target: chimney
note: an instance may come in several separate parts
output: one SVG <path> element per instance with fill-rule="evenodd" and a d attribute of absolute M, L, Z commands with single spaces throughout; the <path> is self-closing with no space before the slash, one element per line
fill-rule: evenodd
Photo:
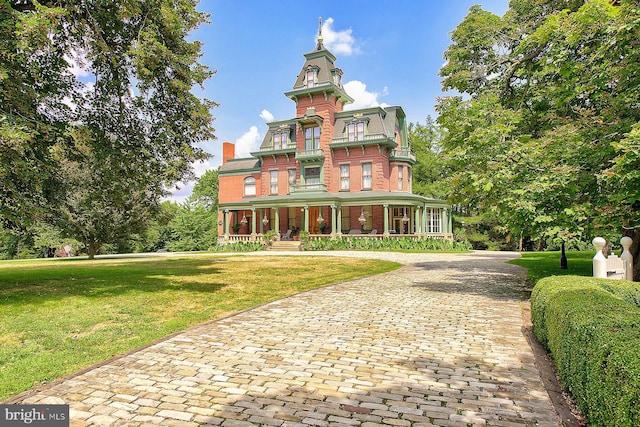
<path fill-rule="evenodd" d="M 235 144 L 230 142 L 223 142 L 223 155 L 222 162 L 223 164 L 227 163 L 228 160 L 236 158 L 235 157 Z"/>

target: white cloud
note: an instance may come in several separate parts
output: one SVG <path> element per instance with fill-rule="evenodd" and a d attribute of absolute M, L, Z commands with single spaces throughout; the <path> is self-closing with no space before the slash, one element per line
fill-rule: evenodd
<path fill-rule="evenodd" d="M 249 130 L 246 132 L 239 138 L 235 142 L 235 157 L 240 158 L 249 157 L 251 152 L 255 151 L 259 148 L 260 140 L 260 135 L 257 126 L 251 126 Z"/>
<path fill-rule="evenodd" d="M 204 175 L 209 170 L 218 167 L 212 163 L 212 158 L 192 163 L 192 166 L 196 179 L 185 183 L 181 182 L 176 183 L 173 188 L 170 195 L 163 200 L 169 200 L 178 203 L 183 203 L 192 194 L 195 183 L 197 179 Z"/>
<path fill-rule="evenodd" d="M 331 17 L 322 23 L 322 29 L 323 43 L 326 48 L 333 53 L 339 55 L 350 55 L 359 53 L 359 49 L 356 45 L 356 41 L 352 35 L 352 29 L 350 29 L 339 31 L 335 31 L 332 27 L 334 21 Z"/>
<path fill-rule="evenodd" d="M 272 113 L 265 109 L 263 109 L 259 116 L 267 122 L 270 122 L 274 120 L 274 117 Z"/>
<path fill-rule="evenodd" d="M 76 77 L 84 77 L 90 75 L 91 71 L 87 67 L 87 62 L 86 53 L 75 49 L 70 52 L 70 55 L 65 54 L 64 57 L 65 61 L 69 64 L 69 71 Z"/>
<path fill-rule="evenodd" d="M 384 86 L 382 93 L 382 96 L 386 96 L 389 95 L 389 90 L 387 86 Z"/>
<path fill-rule="evenodd" d="M 378 106 L 385 107 L 389 105 L 385 103 L 379 103 L 378 100 L 379 94 L 376 92 L 370 92 L 366 90 L 366 84 L 357 80 L 353 80 L 344 84 L 344 89 L 354 100 L 354 102 L 345 106 L 345 110 L 353 110 Z M 385 90 L 383 88 L 383 95 L 385 94 Z"/>

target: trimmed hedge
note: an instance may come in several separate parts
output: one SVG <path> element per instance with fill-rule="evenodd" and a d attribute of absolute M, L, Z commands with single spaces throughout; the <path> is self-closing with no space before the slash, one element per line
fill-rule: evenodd
<path fill-rule="evenodd" d="M 406 237 L 397 237 L 382 239 L 357 238 L 347 236 L 337 239 L 321 239 L 315 240 L 307 239 L 303 240 L 303 244 L 304 250 L 322 251 L 339 250 L 400 251 L 441 251 L 460 252 L 469 251 L 472 247 L 466 242 L 452 242 L 447 240 L 430 238 L 422 239 L 414 239 Z"/>
<path fill-rule="evenodd" d="M 590 424 L 594 426 L 640 426 L 640 287 L 637 283 L 575 276 L 554 276 L 540 280 L 534 288 L 531 299 L 533 331 L 537 338 L 551 353 L 562 383 L 573 395 Z"/>

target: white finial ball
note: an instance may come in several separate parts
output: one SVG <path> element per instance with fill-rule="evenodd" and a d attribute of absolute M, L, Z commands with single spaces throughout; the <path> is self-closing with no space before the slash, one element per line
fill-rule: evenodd
<path fill-rule="evenodd" d="M 592 243 L 597 251 L 600 251 L 605 246 L 606 242 L 607 241 L 603 238 L 601 237 L 597 237 L 593 239 Z"/>

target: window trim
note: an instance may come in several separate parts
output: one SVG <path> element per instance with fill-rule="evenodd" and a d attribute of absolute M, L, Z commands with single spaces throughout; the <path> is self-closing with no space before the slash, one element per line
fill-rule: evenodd
<path fill-rule="evenodd" d="M 362 190 L 372 190 L 373 188 L 373 163 L 371 162 L 364 162 L 361 164 L 362 174 L 362 182 L 361 184 Z M 369 175 L 365 175 L 365 166 L 369 165 Z M 370 186 L 365 186 L 365 180 L 368 176 Z"/>
<path fill-rule="evenodd" d="M 363 141 L 365 138 L 366 125 L 365 121 L 359 120 L 361 121 L 353 121 L 347 124 L 345 128 L 346 137 L 348 142 Z"/>
<path fill-rule="evenodd" d="M 309 126 L 304 128 L 304 142 L 306 151 L 315 150 L 320 150 L 321 127 L 316 125 L 317 126 Z M 311 138 L 308 138 L 307 132 L 311 131 Z M 315 129 L 317 129 L 317 138 L 315 133 Z M 309 143 L 311 143 L 311 149 L 309 144 Z"/>
<path fill-rule="evenodd" d="M 339 164 L 340 172 L 340 191 L 350 191 L 350 182 L 351 168 L 349 163 L 341 163 L 343 164 Z M 346 177 L 343 173 L 343 168 L 346 167 Z"/>
<path fill-rule="evenodd" d="M 310 66 L 311 67 L 306 68 L 305 72 L 304 85 L 307 88 L 312 88 L 316 86 L 317 86 L 318 70 L 318 69 L 319 68 Z M 309 78 L 311 75 L 312 79 Z"/>
<path fill-rule="evenodd" d="M 244 178 L 243 183 L 243 193 L 244 197 L 253 197 L 257 196 L 257 180 L 254 176 L 249 176 Z M 247 192 L 247 188 L 250 188 L 251 185 L 253 188 L 253 195 L 249 192 Z M 254 181 L 252 182 L 254 183 L 249 183 L 250 180 Z"/>
<path fill-rule="evenodd" d="M 269 194 L 272 195 L 277 195 L 278 193 L 278 179 L 279 171 L 276 169 L 272 169 L 270 170 L 269 171 Z M 274 177 L 275 175 L 275 180 L 273 179 Z"/>
<path fill-rule="evenodd" d="M 402 165 L 398 165 L 397 168 L 397 181 L 398 191 L 403 191 L 404 189 L 404 166 Z"/>
<path fill-rule="evenodd" d="M 289 194 L 292 192 L 294 185 L 295 187 L 297 176 L 297 172 L 295 168 L 288 168 L 287 171 L 287 176 L 288 192 Z"/>

